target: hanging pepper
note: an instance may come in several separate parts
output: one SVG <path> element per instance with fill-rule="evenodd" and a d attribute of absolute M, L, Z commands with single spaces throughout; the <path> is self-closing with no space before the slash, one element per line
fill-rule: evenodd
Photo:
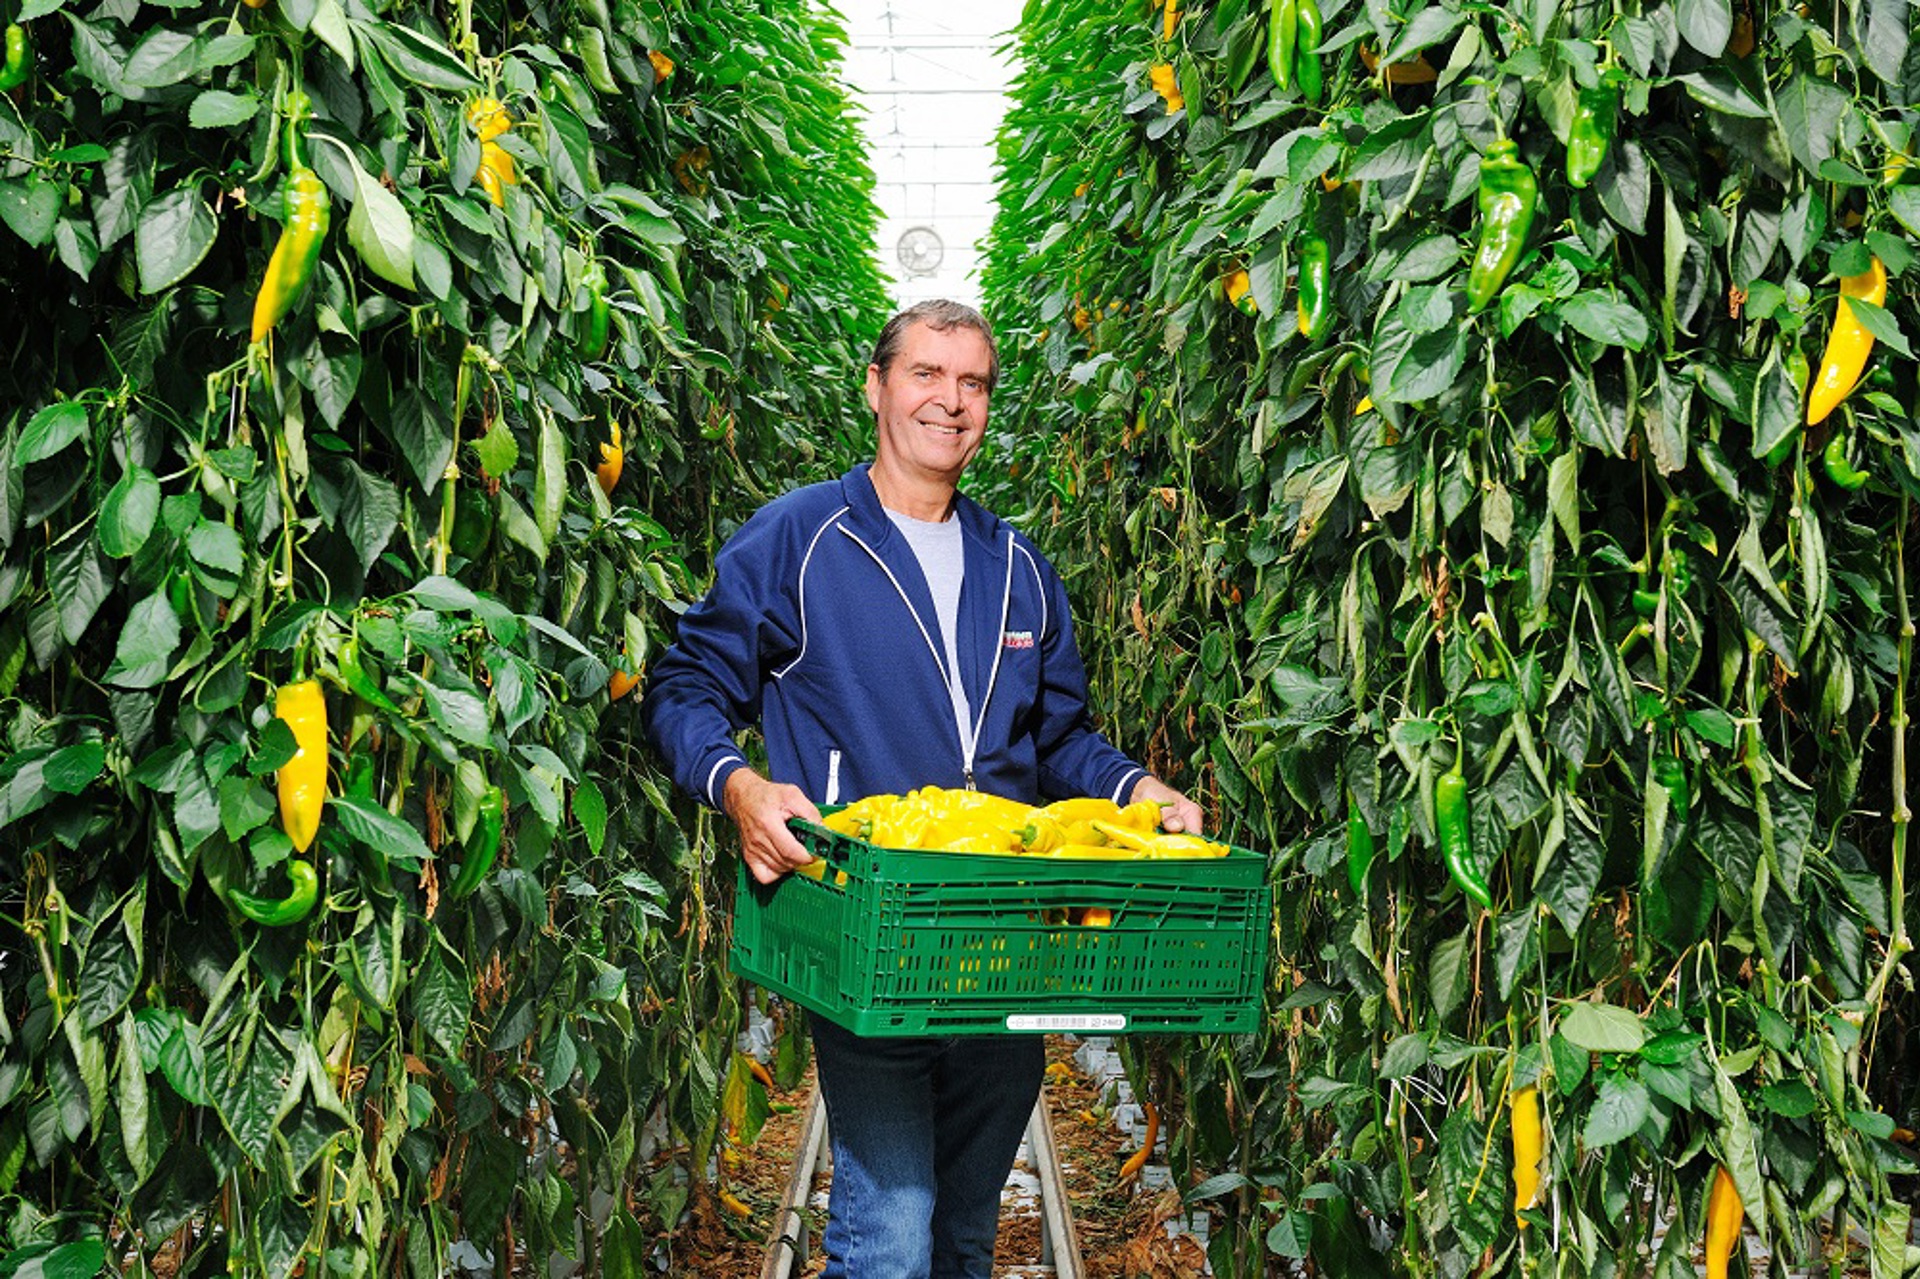
<path fill-rule="evenodd" d="M 1298 332 L 1315 345 L 1324 338 L 1330 326 L 1334 312 L 1331 281 L 1330 250 L 1327 241 L 1316 233 L 1310 232 L 1303 237 L 1299 247 L 1300 261 L 1298 279 L 1297 320 Z"/>
<path fill-rule="evenodd" d="M 1376 846 L 1371 830 L 1353 797 L 1349 794 L 1348 803 L 1346 866 L 1350 884 L 1357 898 L 1366 899 L 1369 873 L 1376 856 Z"/>
<path fill-rule="evenodd" d="M 1669 753 L 1661 753 L 1654 758 L 1652 769 L 1654 778 L 1668 796 L 1669 809 L 1684 822 L 1690 807 L 1690 784 L 1684 763 L 1676 756 Z"/>
<path fill-rule="evenodd" d="M 1467 783 L 1462 770 L 1461 761 L 1457 759 L 1454 767 L 1435 782 L 1435 813 L 1443 859 L 1454 882 L 1465 895 L 1485 909 L 1492 909 L 1491 894 L 1474 855 L 1471 838 Z"/>
<path fill-rule="evenodd" d="M 500 100 L 492 97 L 483 97 L 472 103 L 466 113 L 469 123 L 482 143 L 490 142 L 508 131 L 512 124 L 512 117 Z"/>
<path fill-rule="evenodd" d="M 600 360 L 609 345 L 611 315 L 609 303 L 605 295 L 607 279 L 603 268 L 597 260 L 589 262 L 583 274 L 582 282 L 589 295 L 589 305 L 582 331 L 580 354 L 589 362 Z"/>
<path fill-rule="evenodd" d="M 1497 295 L 1525 247 L 1537 200 L 1537 184 L 1531 169 L 1519 159 L 1517 146 L 1510 140 L 1503 139 L 1495 143 L 1481 160 L 1478 199 L 1481 221 L 1479 238 L 1469 275 L 1467 293 L 1472 313 L 1482 310 Z"/>
<path fill-rule="evenodd" d="M 328 761 L 328 728 L 324 693 L 316 680 L 308 679 L 280 687 L 276 695 L 275 716 L 288 724 L 297 746 L 293 757 L 278 770 L 277 783 L 279 809 L 284 830 L 296 850 L 304 853 L 315 840 L 326 798 L 326 780 Z"/>
<path fill-rule="evenodd" d="M 1228 303 L 1244 314 L 1255 315 L 1258 310 L 1257 301 L 1250 293 L 1250 277 L 1245 269 L 1237 269 L 1229 274 L 1225 282 L 1224 290 Z"/>
<path fill-rule="evenodd" d="M 1822 455 L 1823 467 L 1829 480 L 1842 490 L 1855 491 L 1862 487 L 1869 477 L 1869 472 L 1854 467 L 1848 457 L 1847 434 L 1836 430 L 1829 438 Z"/>
<path fill-rule="evenodd" d="M 1580 90 L 1568 142 L 1566 173 L 1569 183 L 1576 188 L 1584 188 L 1596 176 L 1608 153 L 1616 135 L 1619 89 L 1615 83 L 1605 79 L 1596 88 Z"/>
<path fill-rule="evenodd" d="M 251 342 L 262 342 L 299 297 L 312 276 L 330 222 L 330 199 L 326 186 L 310 168 L 297 167 L 290 174 L 285 195 L 286 220 L 266 269 L 253 311 Z"/>
<path fill-rule="evenodd" d="M 1166 0 L 1163 15 L 1163 28 L 1162 32 L 1163 40 L 1172 41 L 1179 20 L 1180 12 L 1178 0 Z"/>
<path fill-rule="evenodd" d="M 465 849 L 459 871 L 447 890 L 451 898 L 464 897 L 480 884 L 494 863 L 502 840 L 506 798 L 498 785 L 489 785 L 480 797 L 475 827 Z"/>
<path fill-rule="evenodd" d="M 1706 1279 L 1726 1279 L 1732 1254 L 1740 1236 L 1744 1209 L 1738 1190 L 1724 1166 L 1718 1166 L 1708 1200 L 1704 1246 Z"/>
<path fill-rule="evenodd" d="M 256 923 L 268 926 L 283 926 L 299 922 L 310 913 L 317 899 L 318 879 L 316 870 L 308 861 L 292 859 L 286 862 L 292 889 L 284 898 L 263 898 L 237 889 L 229 890 L 227 898 L 237 912 Z"/>
<path fill-rule="evenodd" d="M 1543 1134 L 1537 1086 L 1529 1084 L 1514 1090 L 1511 1097 L 1514 1201 L 1517 1228 L 1524 1230 L 1528 1223 L 1520 1213 L 1535 1206 L 1538 1200 Z"/>
<path fill-rule="evenodd" d="M 600 444 L 599 449 L 601 460 L 594 471 L 602 491 L 610 497 L 622 474 L 624 463 L 623 436 L 621 428 L 617 420 L 609 419 L 609 440 Z"/>
<path fill-rule="evenodd" d="M 1319 52 L 1323 31 L 1323 19 L 1316 0 L 1295 0 L 1296 10 L 1295 25 L 1294 73 L 1303 99 L 1310 105 L 1318 105 L 1323 95 L 1323 71 Z"/>
<path fill-rule="evenodd" d="M 1848 299 L 1858 299 L 1877 306 L 1884 305 L 1887 289 L 1886 269 L 1878 258 L 1873 257 L 1868 271 L 1841 279 L 1833 327 L 1808 402 L 1806 424 L 1810 426 L 1823 421 L 1851 392 L 1858 381 L 1874 345 L 1873 334 L 1860 322 Z"/>
<path fill-rule="evenodd" d="M 341 647 L 336 658 L 336 666 L 343 687 L 379 709 L 397 717 L 403 714 L 402 710 L 384 691 L 365 670 L 357 636 L 349 638 Z"/>
<path fill-rule="evenodd" d="M 9 91 L 25 83 L 32 72 L 32 52 L 27 30 L 21 23 L 13 22 L 6 27 L 4 37 L 4 61 L 0 63 L 0 92 Z"/>
<path fill-rule="evenodd" d="M 1270 12 L 1267 55 L 1269 69 L 1276 86 L 1284 91 L 1292 87 L 1296 48 L 1298 41 L 1298 0 L 1273 0 Z"/>
<path fill-rule="evenodd" d="M 1150 81 L 1154 89 L 1162 98 L 1165 104 L 1165 113 L 1172 116 L 1184 108 L 1184 98 L 1178 86 L 1174 69 L 1169 63 L 1157 63 L 1150 68 Z"/>
<path fill-rule="evenodd" d="M 475 101 L 468 109 L 468 119 L 481 143 L 481 155 L 476 177 L 487 198 L 498 207 L 505 204 L 504 187 L 517 183 L 518 179 L 512 157 L 493 140 L 508 132 L 513 123 L 512 116 L 497 98 L 484 97 Z"/>

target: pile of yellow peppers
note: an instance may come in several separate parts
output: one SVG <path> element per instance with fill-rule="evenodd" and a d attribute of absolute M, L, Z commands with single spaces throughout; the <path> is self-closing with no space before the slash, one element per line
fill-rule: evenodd
<path fill-rule="evenodd" d="M 925 787 L 902 795 L 867 796 L 824 818 L 828 829 L 887 848 L 1048 857 L 1062 859 L 1121 860 L 1225 857 L 1229 846 L 1195 835 L 1160 831 L 1161 804 L 1148 800 L 1123 807 L 1104 798 L 1082 797 L 1036 806 L 982 792 Z"/>

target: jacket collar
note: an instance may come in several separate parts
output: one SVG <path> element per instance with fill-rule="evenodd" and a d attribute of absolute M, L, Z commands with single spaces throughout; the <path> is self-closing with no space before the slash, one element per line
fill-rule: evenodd
<path fill-rule="evenodd" d="M 850 510 L 850 520 L 856 533 L 875 547 L 881 546 L 896 534 L 896 529 L 879 499 L 869 475 L 871 463 L 859 463 L 841 478 L 844 499 Z M 969 558 L 976 554 L 983 554 L 996 563 L 1003 561 L 1006 553 L 1005 536 L 1000 519 L 962 493 L 956 495 L 955 512 L 969 545 Z"/>

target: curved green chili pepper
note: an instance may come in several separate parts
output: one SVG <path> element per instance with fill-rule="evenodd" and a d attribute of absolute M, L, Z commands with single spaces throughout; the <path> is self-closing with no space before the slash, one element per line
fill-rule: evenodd
<path fill-rule="evenodd" d="M 1348 822 L 1346 859 L 1349 881 L 1357 898 L 1365 901 L 1369 873 L 1376 856 L 1376 847 L 1373 835 L 1357 805 L 1350 794 L 1348 802 Z"/>
<path fill-rule="evenodd" d="M 448 889 L 448 896 L 455 898 L 463 897 L 478 887 L 493 865 L 502 840 L 505 808 L 504 794 L 498 785 L 489 785 L 480 797 L 476 825 L 464 853 L 459 871 Z"/>
<path fill-rule="evenodd" d="M 604 354 L 609 344 L 610 330 L 610 305 L 605 296 L 607 280 L 604 270 L 597 260 L 589 263 L 583 274 L 582 282 L 589 295 L 589 308 L 581 330 L 580 354 L 588 362 L 598 361 Z"/>
<path fill-rule="evenodd" d="M 341 686 L 388 714 L 398 717 L 403 715 L 402 711 L 365 670 L 356 635 L 348 639 L 339 650 L 336 660 Z"/>
<path fill-rule="evenodd" d="M 1854 467 L 1848 458 L 1847 437 L 1842 431 L 1835 431 L 1830 437 L 1823 451 L 1822 457 L 1823 467 L 1829 480 L 1844 491 L 1855 491 L 1862 487 L 1869 477 L 1869 472 Z"/>
<path fill-rule="evenodd" d="M 1583 188 L 1591 182 L 1603 164 L 1616 135 L 1619 91 L 1616 85 L 1604 80 L 1597 88 L 1581 90 L 1569 134 L 1566 167 L 1567 178 L 1572 187 Z"/>
<path fill-rule="evenodd" d="M 317 873 L 312 863 L 294 859 L 287 862 L 291 890 L 287 896 L 277 899 L 260 897 L 237 889 L 229 890 L 227 899 L 236 911 L 252 921 L 267 926 L 283 926 L 300 922 L 311 912 L 317 899 L 318 881 Z"/>
<path fill-rule="evenodd" d="M 1330 258 L 1330 249 L 1325 239 L 1310 231 L 1302 240 L 1299 247 L 1300 264 L 1298 282 L 1297 325 L 1300 333 L 1316 344 L 1325 337 L 1333 316 Z"/>
<path fill-rule="evenodd" d="M 13 22 L 6 27 L 4 37 L 4 62 L 0 62 L 0 92 L 9 91 L 25 83 L 31 74 L 33 63 L 31 46 L 26 29 L 21 23 Z"/>
<path fill-rule="evenodd" d="M 1637 588 L 1632 594 L 1632 608 L 1639 617 L 1651 619 L 1656 615 L 1660 601 L 1660 593 Z"/>
<path fill-rule="evenodd" d="M 1303 98 L 1309 105 L 1318 105 L 1323 95 L 1323 73 L 1319 51 L 1323 30 L 1322 16 L 1316 0 L 1296 0 L 1296 39 L 1293 70 Z"/>
<path fill-rule="evenodd" d="M 1270 72 L 1277 87 L 1284 91 L 1292 87 L 1298 31 L 1298 0 L 1273 0 L 1270 12 L 1267 55 Z"/>
<path fill-rule="evenodd" d="M 1480 311 L 1497 296 L 1524 249 L 1537 201 L 1537 184 L 1531 169 L 1519 158 L 1517 147 L 1511 140 L 1496 141 L 1481 161 L 1478 199 L 1481 221 L 1479 239 L 1470 269 L 1467 292 L 1472 313 Z"/>
<path fill-rule="evenodd" d="M 1471 839 L 1467 781 L 1458 762 L 1435 782 L 1435 813 L 1443 859 L 1453 881 L 1465 895 L 1485 909 L 1492 909 L 1491 893 L 1474 856 Z"/>

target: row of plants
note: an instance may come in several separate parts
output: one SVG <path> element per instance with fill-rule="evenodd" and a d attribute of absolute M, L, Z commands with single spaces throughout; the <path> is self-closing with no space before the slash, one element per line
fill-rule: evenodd
<path fill-rule="evenodd" d="M 1215 1208 L 1214 1273 L 1275 1275 L 1303 1256 L 1329 1274 L 1689 1274 L 1704 1240 L 1709 1274 L 1725 1275 L 1742 1231 L 1783 1265 L 1909 1273 L 1915 1091 L 1906 736 L 1913 634 L 1907 550 L 1920 475 L 1913 350 L 1920 58 L 1911 9 L 1877 0 L 1361 4 L 1311 0 L 1061 3 L 1027 6 L 985 283 L 1008 371 L 975 495 L 1023 517 L 1069 579 L 1104 719 L 1117 738 L 1209 803 L 1228 838 L 1272 850 L 1278 966 L 1263 1034 L 1130 1045 L 1136 1084 L 1174 1118 L 1174 1158 L 1190 1200 Z"/>
<path fill-rule="evenodd" d="M 0 114 L 0 278 L 16 318 L 0 341 L 0 1011 L 0 1252 L 8 1272 L 447 1274 L 460 1241 L 511 1266 L 562 1253 L 616 1275 L 672 1264 L 682 1209 L 709 1200 L 715 1155 L 766 1103 L 734 1049 L 739 990 L 716 962 L 714 833 L 640 753 L 631 691 L 728 530 L 779 486 L 841 468 L 861 431 L 856 370 L 886 303 L 875 262 L 833 247 L 873 242 L 877 217 L 856 118 L 837 76 L 845 31 L 829 10 L 775 0 L 582 0 L 559 5 L 249 0 L 237 7 L 11 0 Z"/>

